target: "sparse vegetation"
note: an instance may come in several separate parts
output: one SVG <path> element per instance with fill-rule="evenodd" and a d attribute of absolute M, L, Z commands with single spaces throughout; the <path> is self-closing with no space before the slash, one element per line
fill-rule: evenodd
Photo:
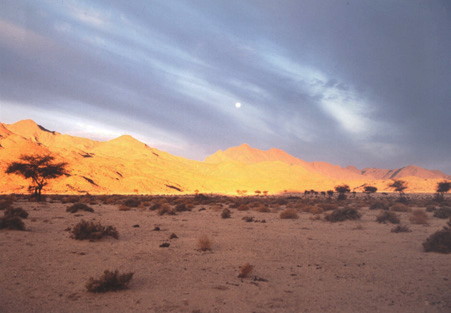
<path fill-rule="evenodd" d="M 198 250 L 205 252 L 206 251 L 211 251 L 212 249 L 212 243 L 208 236 L 206 235 L 202 235 L 202 236 L 198 238 L 197 245 Z"/>
<path fill-rule="evenodd" d="M 406 225 L 399 225 L 395 226 L 395 227 L 391 229 L 391 232 L 395 233 L 406 232 L 411 232 L 410 228 Z"/>
<path fill-rule="evenodd" d="M 231 211 L 229 209 L 225 208 L 225 210 L 224 208 L 221 214 L 221 217 L 224 219 L 231 218 Z"/>
<path fill-rule="evenodd" d="M 94 209 L 83 203 L 75 203 L 67 208 L 66 211 L 67 212 L 71 213 L 75 213 L 79 211 L 94 212 Z"/>
<path fill-rule="evenodd" d="M 25 225 L 21 218 L 18 216 L 4 216 L 0 218 L 0 229 L 19 230 L 25 230 Z"/>
<path fill-rule="evenodd" d="M 86 289 L 90 292 L 98 293 L 102 293 L 110 291 L 116 291 L 120 290 L 127 289 L 130 282 L 134 274 L 133 272 L 126 273 L 121 275 L 118 270 L 113 271 L 105 270 L 101 277 L 99 279 L 95 279 L 91 277 L 86 284 Z"/>
<path fill-rule="evenodd" d="M 441 207 L 437 209 L 435 209 L 433 215 L 434 217 L 443 219 L 450 218 L 451 216 L 451 207 Z"/>
<path fill-rule="evenodd" d="M 29 215 L 28 212 L 21 208 L 15 208 L 9 207 L 11 208 L 6 209 L 4 213 L 4 216 L 7 217 L 12 217 L 16 216 L 22 218 L 22 219 L 26 219 L 28 216 Z"/>
<path fill-rule="evenodd" d="M 240 272 L 239 273 L 238 278 L 244 278 L 248 277 L 249 274 L 253 271 L 254 267 L 254 266 L 248 263 L 245 263 L 245 264 L 239 267 Z"/>
<path fill-rule="evenodd" d="M 88 222 L 83 220 L 76 224 L 71 231 L 71 238 L 78 240 L 98 240 L 104 237 L 109 236 L 118 239 L 119 235 L 117 229 L 112 226 L 104 226 L 97 222 L 92 221 Z"/>
<path fill-rule="evenodd" d="M 437 184 L 436 193 L 437 191 L 436 198 L 438 200 L 443 201 L 444 199 L 444 194 L 448 192 L 451 188 L 451 182 L 447 181 L 442 181 Z"/>
<path fill-rule="evenodd" d="M 330 213 L 330 214 L 326 215 L 325 219 L 330 222 L 338 222 L 348 220 L 356 220 L 361 218 L 361 215 L 356 209 L 352 208 L 340 208 L 342 209 L 337 209 Z"/>
<path fill-rule="evenodd" d="M 335 191 L 339 194 L 337 199 L 340 200 L 346 200 L 347 196 L 345 194 L 350 192 L 350 187 L 347 185 L 338 185 L 340 186 L 335 186 Z"/>
<path fill-rule="evenodd" d="M 412 214 L 409 219 L 412 224 L 428 225 L 428 217 L 426 213 L 422 210 L 421 209 L 417 209 L 413 211 Z"/>
<path fill-rule="evenodd" d="M 408 188 L 407 186 L 407 182 L 406 182 L 402 180 L 394 180 L 393 183 L 389 184 L 388 187 L 399 193 L 400 198 L 402 199 L 406 198 L 404 196 L 404 190 Z"/>
<path fill-rule="evenodd" d="M 410 212 L 411 210 L 408 206 L 402 203 L 398 202 L 397 202 L 391 206 L 390 207 L 390 211 L 399 212 Z"/>
<path fill-rule="evenodd" d="M 389 208 L 389 206 L 384 202 L 379 201 L 372 203 L 369 207 L 370 210 L 388 210 Z"/>
<path fill-rule="evenodd" d="M 134 207 L 132 208 L 138 207 L 141 203 L 142 202 L 138 199 L 134 198 L 128 198 L 130 199 L 126 199 L 123 203 L 123 205 L 124 205 L 131 208 Z"/>
<path fill-rule="evenodd" d="M 441 230 L 434 233 L 429 237 L 426 240 L 423 244 L 424 252 L 433 252 L 444 253 L 446 254 L 451 253 L 451 217 L 448 222 L 448 226 L 446 226 Z"/>
<path fill-rule="evenodd" d="M 382 223 L 387 224 L 385 223 L 399 224 L 400 222 L 399 216 L 396 213 L 388 211 L 383 211 L 376 217 L 376 221 L 379 223 Z"/>
<path fill-rule="evenodd" d="M 299 217 L 297 212 L 298 211 L 292 208 L 288 208 L 286 209 L 279 214 L 281 215 L 279 215 L 281 219 L 298 219 Z"/>

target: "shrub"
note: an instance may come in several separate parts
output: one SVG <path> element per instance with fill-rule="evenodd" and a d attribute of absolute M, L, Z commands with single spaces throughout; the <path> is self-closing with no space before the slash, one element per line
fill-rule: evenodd
<path fill-rule="evenodd" d="M 245 216 L 241 219 L 244 220 L 246 222 L 252 222 L 254 221 L 254 217 L 252 216 Z"/>
<path fill-rule="evenodd" d="M 149 208 L 149 210 L 153 211 L 157 210 L 161 207 L 161 203 L 156 203 L 152 204 Z"/>
<path fill-rule="evenodd" d="M 309 205 L 304 207 L 303 207 L 302 211 L 314 214 L 319 214 L 323 213 L 323 208 L 317 206 L 313 206 Z"/>
<path fill-rule="evenodd" d="M 389 208 L 387 204 L 383 202 L 378 202 L 380 201 L 372 203 L 369 207 L 370 210 L 388 210 Z"/>
<path fill-rule="evenodd" d="M 423 244 L 424 250 L 426 252 L 436 252 L 443 253 L 448 254 L 446 253 L 451 253 L 451 219 L 448 223 L 449 226 L 442 229 L 434 233 L 429 237 L 426 240 Z"/>
<path fill-rule="evenodd" d="M 249 210 L 249 206 L 245 204 L 242 204 L 238 206 L 237 209 L 239 211 L 245 211 Z"/>
<path fill-rule="evenodd" d="M 271 212 L 270 208 L 266 206 L 259 206 L 255 208 L 255 211 L 262 213 L 267 213 Z"/>
<path fill-rule="evenodd" d="M 176 212 L 180 212 L 191 211 L 193 207 L 193 205 L 191 204 L 180 203 L 182 204 L 178 204 L 175 206 L 175 210 Z"/>
<path fill-rule="evenodd" d="M 411 231 L 408 226 L 404 225 L 399 225 L 395 226 L 395 227 L 391 229 L 391 232 L 395 233 L 406 232 L 411 232 Z"/>
<path fill-rule="evenodd" d="M 245 264 L 239 267 L 240 271 L 238 278 L 244 278 L 248 277 L 248 276 L 253 270 L 254 266 L 248 263 L 245 263 Z"/>
<path fill-rule="evenodd" d="M 426 212 L 434 212 L 437 208 L 435 206 L 431 205 L 430 205 L 426 207 Z"/>
<path fill-rule="evenodd" d="M 376 218 L 376 221 L 379 223 L 384 223 L 384 224 L 388 222 L 394 224 L 399 224 L 400 222 L 399 216 L 395 213 L 394 212 L 384 211 L 385 212 L 381 212 Z"/>
<path fill-rule="evenodd" d="M 451 207 L 441 207 L 437 209 L 436 209 L 433 214 L 434 217 L 445 219 L 451 217 Z"/>
<path fill-rule="evenodd" d="M 228 218 L 231 218 L 231 211 L 228 209 L 226 208 L 222 211 L 221 216 L 224 219 Z"/>
<path fill-rule="evenodd" d="M 343 208 L 341 209 L 337 209 L 335 210 L 331 213 L 326 216 L 325 219 L 330 222 L 336 222 L 348 220 L 354 220 L 359 219 L 361 218 L 361 214 L 355 209 L 351 208 Z"/>
<path fill-rule="evenodd" d="M 103 226 L 98 222 L 96 223 L 92 221 L 90 222 L 83 220 L 77 224 L 73 227 L 71 238 L 78 240 L 97 240 L 102 238 L 106 236 L 110 236 L 118 240 L 119 234 L 115 227 L 111 226 Z"/>
<path fill-rule="evenodd" d="M 165 203 L 166 204 L 161 205 L 161 206 L 158 210 L 158 215 L 162 216 L 163 215 L 167 214 L 168 215 L 174 215 L 176 214 L 174 210 L 172 209 L 170 205 Z"/>
<path fill-rule="evenodd" d="M 94 212 L 94 209 L 83 203 L 76 203 L 70 206 L 66 209 L 66 212 L 75 213 L 79 211 Z"/>
<path fill-rule="evenodd" d="M 24 209 L 20 208 L 9 208 L 5 210 L 4 214 L 5 218 L 7 216 L 11 217 L 16 216 L 25 219 L 27 218 L 29 214 Z"/>
<path fill-rule="evenodd" d="M 134 274 L 133 272 L 123 274 L 119 274 L 118 270 L 113 271 L 105 270 L 103 274 L 99 279 L 94 279 L 92 276 L 85 285 L 89 292 L 100 293 L 111 291 L 116 291 L 126 289 L 128 288 L 128 285 Z"/>
<path fill-rule="evenodd" d="M 130 207 L 138 207 L 141 203 L 142 202 L 138 199 L 134 198 L 128 198 L 130 199 L 126 199 L 123 203 L 125 206 Z"/>
<path fill-rule="evenodd" d="M 289 209 L 286 209 L 280 213 L 280 218 L 283 219 L 298 219 L 299 217 L 296 210 L 291 208 L 287 208 Z"/>
<path fill-rule="evenodd" d="M 331 211 L 336 209 L 339 207 L 335 204 L 329 203 L 323 203 L 325 204 L 320 204 L 320 206 L 323 210 L 324 211 Z"/>
<path fill-rule="evenodd" d="M 417 209 L 412 212 L 412 214 L 409 219 L 412 224 L 419 224 L 424 225 L 428 224 L 428 217 L 426 213 L 422 210 L 421 209 Z"/>
<path fill-rule="evenodd" d="M 198 240 L 197 244 L 198 250 L 203 251 L 211 251 L 212 249 L 212 243 L 210 239 L 209 239 L 207 235 L 202 235 L 202 236 L 198 238 Z"/>
<path fill-rule="evenodd" d="M 399 212 L 410 212 L 411 210 L 408 206 L 402 203 L 398 202 L 397 202 L 390 207 L 390 211 Z"/>
<path fill-rule="evenodd" d="M 13 203 L 13 201 L 9 199 L 4 199 L 6 200 L 0 200 L 0 210 L 4 210 L 10 208 L 11 208 L 11 207 Z"/>
<path fill-rule="evenodd" d="M 25 230 L 25 225 L 22 220 L 19 216 L 4 216 L 0 218 L 0 229 L 20 230 Z"/>

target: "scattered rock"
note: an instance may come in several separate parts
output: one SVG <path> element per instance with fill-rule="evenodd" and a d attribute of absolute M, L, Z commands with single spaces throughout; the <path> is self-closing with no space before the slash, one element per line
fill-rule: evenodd
<path fill-rule="evenodd" d="M 165 248 L 166 248 L 170 246 L 170 243 L 165 242 L 165 243 L 160 244 L 160 246 L 158 247 Z"/>

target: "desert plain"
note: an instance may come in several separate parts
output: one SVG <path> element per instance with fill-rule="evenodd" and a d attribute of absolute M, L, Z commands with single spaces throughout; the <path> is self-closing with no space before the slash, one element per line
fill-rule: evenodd
<path fill-rule="evenodd" d="M 259 312 L 451 312 L 451 276 L 450 255 L 424 251 L 422 244 L 431 234 L 443 228 L 448 220 L 434 217 L 432 211 L 425 211 L 432 195 L 413 195 L 406 212 L 394 212 L 410 232 L 391 233 L 396 224 L 375 222 L 383 210 L 369 210 L 374 201 L 394 205 L 397 195 L 376 195 L 369 199 L 358 193 L 356 198 L 342 201 L 307 197 L 303 195 L 273 197 L 175 196 L 48 196 L 44 202 L 29 202 L 25 196 L 3 197 L 13 201 L 12 207 L 21 207 L 30 214 L 24 221 L 27 230 L 0 230 L 0 312 Z M 118 270 L 122 273 L 133 272 L 134 276 L 125 290 L 102 293 L 87 292 L 86 283 L 90 277 L 99 277 L 106 270 Z M 107 237 L 95 241 L 71 239 L 71 231 L 80 220 L 92 221 L 114 226 L 119 234 L 118 239 Z M 362 215 L 360 219 L 330 222 L 325 219 L 333 206 L 353 208 Z M 95 211 L 70 213 L 65 210 L 75 202 L 84 202 Z M 419 224 L 412 220 L 412 210 L 419 209 L 426 213 L 427 219 Z M 201 251 L 198 245 L 202 235 L 208 238 L 211 250 Z M 247 263 L 254 267 L 246 277 L 239 277 L 240 267 Z M 280 218 L 287 208 L 294 210 L 298 218 Z M 230 210 L 230 218 L 221 218 L 225 208 Z M 161 204 L 167 207 L 172 215 L 164 214 Z M 136 202 L 130 206 L 124 205 L 130 197 Z"/>

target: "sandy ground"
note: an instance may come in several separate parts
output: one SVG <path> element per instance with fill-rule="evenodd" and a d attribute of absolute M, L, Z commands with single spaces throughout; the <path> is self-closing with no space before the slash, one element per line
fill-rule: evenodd
<path fill-rule="evenodd" d="M 0 231 L 0 312 L 229 312 L 451 312 L 451 255 L 423 252 L 421 244 L 429 235 L 442 227 L 447 221 L 433 218 L 429 226 L 411 225 L 412 233 L 390 233 L 391 225 L 375 223 L 375 216 L 380 212 L 361 209 L 363 216 L 360 222 L 333 223 L 310 220 L 311 214 L 302 212 L 298 220 L 282 220 L 277 213 L 240 212 L 232 209 L 232 219 L 220 219 L 220 212 L 208 208 L 204 211 L 183 212 L 175 216 L 158 216 L 155 212 L 139 209 L 123 212 L 113 205 L 94 205 L 95 213 L 84 213 L 80 216 L 64 212 L 67 206 L 59 203 L 34 203 L 21 202 L 14 204 L 29 211 L 30 215 L 25 221 L 28 231 Z M 84 285 L 90 276 L 98 277 L 106 268 L 135 273 L 128 290 L 101 294 L 88 293 Z M 81 219 L 95 218 L 103 224 L 116 226 L 120 234 L 119 240 L 110 238 L 95 242 L 73 240 L 65 229 L 74 225 Z M 213 240 L 213 250 L 209 252 L 196 251 L 197 240 L 203 233 Z M 248 262 L 256 267 L 249 278 L 238 279 L 239 266 Z M 258 219 L 265 219 L 267 223 L 246 223 L 240 218 L 249 214 Z M 408 224 L 408 213 L 399 213 L 404 223 Z M 170 248 L 159 248 L 162 242 L 170 242 Z M 168 239 L 171 233 L 177 234 L 178 239 Z M 162 231 L 152 231 L 158 225 Z"/>

